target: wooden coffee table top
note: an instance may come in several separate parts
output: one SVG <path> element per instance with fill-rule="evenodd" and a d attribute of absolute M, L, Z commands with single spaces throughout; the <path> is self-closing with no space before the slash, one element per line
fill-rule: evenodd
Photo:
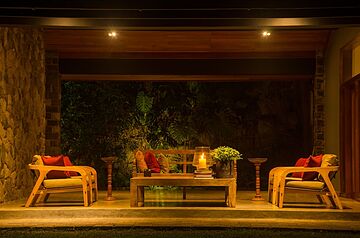
<path fill-rule="evenodd" d="M 191 175 L 187 176 L 168 176 L 170 177 L 164 176 L 142 177 L 137 177 L 131 178 L 131 182 L 134 183 L 139 186 L 154 185 L 155 182 L 157 184 L 155 185 L 164 186 L 168 186 L 166 185 L 173 186 L 228 186 L 232 183 L 236 182 L 235 178 L 195 178 Z"/>

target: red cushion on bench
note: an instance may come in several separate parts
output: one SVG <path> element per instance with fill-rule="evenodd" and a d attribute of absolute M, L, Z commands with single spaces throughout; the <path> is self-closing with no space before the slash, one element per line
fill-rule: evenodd
<path fill-rule="evenodd" d="M 146 152 L 145 155 L 145 161 L 148 167 L 151 171 L 152 172 L 156 173 L 160 173 L 160 166 L 158 162 L 155 157 L 154 153 L 150 152 Z"/>

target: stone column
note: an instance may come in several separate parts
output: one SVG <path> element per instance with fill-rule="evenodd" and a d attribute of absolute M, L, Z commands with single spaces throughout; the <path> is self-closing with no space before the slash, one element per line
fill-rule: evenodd
<path fill-rule="evenodd" d="M 46 100 L 46 149 L 45 153 L 49 155 L 56 155 L 61 153 L 60 134 L 60 122 L 61 100 L 61 84 L 59 70 L 59 58 L 57 52 L 46 52 L 46 66 L 45 64 L 46 72 L 46 94 L 45 92 Z"/>
<path fill-rule="evenodd" d="M 44 46 L 42 32 L 38 29 L 30 28 L 0 27 L 0 203 L 23 198 L 28 196 L 33 186 L 33 176 L 27 166 L 32 160 L 33 154 L 43 154 L 45 149 L 45 78 L 44 55 Z"/>
<path fill-rule="evenodd" d="M 325 130 L 325 126 L 324 121 L 325 123 L 324 100 L 325 85 L 324 70 L 324 60 L 323 51 L 318 51 L 316 54 L 316 67 L 314 83 L 314 94 L 313 117 L 313 154 L 319 154 L 324 153 L 325 149 L 325 135 L 324 137 Z"/>

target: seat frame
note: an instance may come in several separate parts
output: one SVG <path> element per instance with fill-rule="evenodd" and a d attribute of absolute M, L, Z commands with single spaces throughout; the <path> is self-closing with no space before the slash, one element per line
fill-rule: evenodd
<path fill-rule="evenodd" d="M 44 202 L 48 199 L 50 194 L 83 191 L 83 196 L 84 206 L 90 206 L 93 202 L 98 200 L 97 175 L 96 171 L 94 168 L 87 166 L 56 166 L 40 165 L 32 163 L 28 165 L 29 169 L 33 170 L 38 172 L 38 177 L 36 182 L 25 204 L 25 207 L 29 207 L 34 205 L 37 201 Z M 47 179 L 46 176 L 50 171 L 69 171 L 76 172 L 80 174 L 79 179 L 81 179 L 81 186 L 67 186 L 51 188 L 46 187 L 43 182 Z M 40 158 L 34 157 L 33 162 Z M 67 179 L 75 178 L 71 177 Z"/>
<path fill-rule="evenodd" d="M 330 166 L 326 167 L 277 167 L 271 170 L 269 174 L 268 200 L 268 201 L 282 209 L 284 203 L 285 191 L 290 192 L 296 192 L 313 193 L 320 196 L 320 200 L 325 203 L 327 207 L 331 207 L 333 205 L 329 197 L 331 197 L 334 203 L 334 206 L 340 209 L 343 209 L 341 202 L 333 186 L 329 177 L 329 172 L 337 172 L 339 168 L 338 166 Z M 288 175 L 295 172 L 316 172 L 320 174 L 323 178 L 324 188 L 320 190 L 312 189 L 286 187 L 286 179 Z"/>

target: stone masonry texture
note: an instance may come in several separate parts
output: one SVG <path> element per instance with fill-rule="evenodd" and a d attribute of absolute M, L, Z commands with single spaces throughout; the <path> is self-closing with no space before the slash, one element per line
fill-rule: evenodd
<path fill-rule="evenodd" d="M 23 198 L 28 196 L 33 186 L 33 177 L 31 172 L 26 165 L 32 162 L 33 154 L 43 154 L 45 150 L 45 89 L 44 44 L 41 30 L 29 28 L 0 27 L 0 203 Z"/>
<path fill-rule="evenodd" d="M 314 119 L 313 134 L 313 154 L 323 154 L 325 151 L 325 113 L 324 108 L 325 86 L 324 67 L 323 52 L 319 50 L 316 55 L 316 70 L 314 82 L 314 100 L 313 115 Z"/>
<path fill-rule="evenodd" d="M 59 58 L 57 52 L 45 52 L 46 84 L 45 100 L 46 110 L 46 124 L 45 135 L 46 139 L 45 144 L 46 149 L 45 153 L 48 155 L 56 155 L 61 153 L 60 134 L 60 123 L 61 101 L 61 85 L 59 69 Z"/>

